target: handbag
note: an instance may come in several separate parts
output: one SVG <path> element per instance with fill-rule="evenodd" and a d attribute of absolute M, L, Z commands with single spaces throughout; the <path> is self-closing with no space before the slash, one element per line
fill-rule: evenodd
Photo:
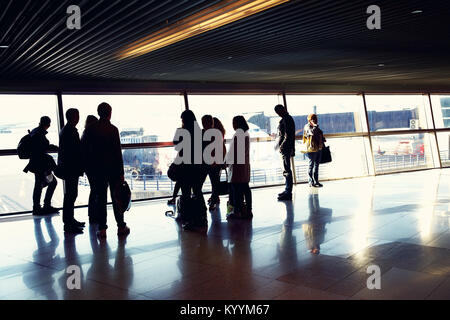
<path fill-rule="evenodd" d="M 229 193 L 228 173 L 227 169 L 224 169 L 226 174 L 226 180 L 224 181 L 220 181 L 217 187 L 217 191 L 218 195 L 228 195 Z"/>
<path fill-rule="evenodd" d="M 169 167 L 167 173 L 168 178 L 175 182 L 179 180 L 181 178 L 182 174 L 182 164 L 178 164 L 172 163 Z"/>
<path fill-rule="evenodd" d="M 330 148 L 329 146 L 325 146 L 325 144 L 321 152 L 321 157 L 320 164 L 323 164 L 332 162 L 332 160 Z"/>
<path fill-rule="evenodd" d="M 126 181 L 122 181 L 124 182 L 117 183 L 114 189 L 113 196 L 113 200 L 120 214 L 122 214 L 126 211 L 130 210 L 131 206 L 131 191 Z"/>

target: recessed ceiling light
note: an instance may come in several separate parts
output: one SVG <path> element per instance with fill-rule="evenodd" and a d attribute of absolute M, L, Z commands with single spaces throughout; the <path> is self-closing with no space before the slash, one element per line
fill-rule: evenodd
<path fill-rule="evenodd" d="M 378 64 L 379 67 L 384 67 L 386 65 L 384 64 Z"/>
<path fill-rule="evenodd" d="M 412 14 L 416 14 L 423 13 L 423 11 L 421 10 L 416 10 L 411 12 Z"/>
<path fill-rule="evenodd" d="M 217 4 L 202 10 L 177 22 L 151 34 L 121 49 L 118 54 L 118 59 L 130 58 L 134 58 L 170 45 L 203 33 L 223 26 L 277 6 L 291 0 L 239 0 L 235 1 L 225 0 L 217 3 Z"/>
<path fill-rule="evenodd" d="M 10 47 L 5 45 L 0 45 L 0 49 L 6 49 Z"/>

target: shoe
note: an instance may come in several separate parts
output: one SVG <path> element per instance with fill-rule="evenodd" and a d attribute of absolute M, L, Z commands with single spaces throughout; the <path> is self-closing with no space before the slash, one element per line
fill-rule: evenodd
<path fill-rule="evenodd" d="M 83 230 L 79 227 L 75 225 L 71 224 L 67 224 L 65 225 L 64 226 L 64 231 L 65 233 L 78 234 L 82 234 L 83 232 Z"/>
<path fill-rule="evenodd" d="M 130 233 L 130 228 L 126 226 L 122 227 L 119 227 L 118 230 L 117 235 L 121 237 L 122 236 L 128 236 Z"/>
<path fill-rule="evenodd" d="M 287 193 L 286 190 L 278 194 L 278 196 L 281 196 Z"/>
<path fill-rule="evenodd" d="M 48 213 L 44 211 L 43 211 L 42 207 L 38 206 L 40 207 L 33 207 L 32 215 L 33 214 L 35 216 L 43 216 L 48 215 Z"/>
<path fill-rule="evenodd" d="M 171 198 L 173 199 L 169 199 L 167 202 L 168 205 L 175 205 L 176 203 L 176 198 Z"/>
<path fill-rule="evenodd" d="M 292 200 L 292 194 L 290 194 L 286 193 L 286 194 L 280 196 L 279 195 L 278 200 L 284 201 L 282 200 Z"/>
<path fill-rule="evenodd" d="M 314 187 L 319 187 L 319 188 L 324 186 L 320 183 L 316 183 L 315 182 Z"/>
<path fill-rule="evenodd" d="M 97 233 L 96 234 L 99 239 L 106 239 L 107 235 L 106 233 L 106 229 L 101 230 L 97 231 Z"/>
<path fill-rule="evenodd" d="M 51 206 L 52 205 L 44 205 L 43 209 L 42 210 L 48 214 L 52 214 L 59 213 L 59 209 L 56 208 Z"/>
<path fill-rule="evenodd" d="M 309 185 L 309 187 L 315 187 L 315 184 L 310 182 Z"/>
<path fill-rule="evenodd" d="M 75 219 L 74 219 L 72 223 L 74 225 L 80 228 L 84 228 L 85 226 L 85 222 L 80 222 Z"/>

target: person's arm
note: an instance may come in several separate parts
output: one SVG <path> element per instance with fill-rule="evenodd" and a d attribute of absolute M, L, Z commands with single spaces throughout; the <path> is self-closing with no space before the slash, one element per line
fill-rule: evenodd
<path fill-rule="evenodd" d="M 117 172 L 123 182 L 124 179 L 124 167 L 122 154 L 120 136 L 119 132 L 117 128 L 114 128 L 113 144 L 114 160 Z"/>

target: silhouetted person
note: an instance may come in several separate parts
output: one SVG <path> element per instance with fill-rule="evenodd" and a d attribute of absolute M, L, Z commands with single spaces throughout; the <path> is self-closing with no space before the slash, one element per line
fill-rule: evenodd
<path fill-rule="evenodd" d="M 220 201 L 218 187 L 219 189 L 220 182 L 221 170 L 225 167 L 223 161 L 220 163 L 214 163 L 210 166 L 208 174 L 211 182 L 212 189 L 212 193 L 210 199 L 208 199 L 209 209 L 213 210 L 219 205 Z M 226 149 L 224 139 L 226 133 L 223 125 L 217 117 L 212 118 L 213 128 L 219 130 L 221 133 L 221 142 L 220 142 L 223 147 L 222 153 L 224 158 L 226 154 Z M 215 153 L 213 153 L 212 156 L 215 157 Z M 204 126 L 205 128 L 205 123 Z"/>
<path fill-rule="evenodd" d="M 82 229 L 85 224 L 76 220 L 74 217 L 74 207 L 76 199 L 78 195 L 78 189 L 79 177 L 83 175 L 81 148 L 81 143 L 77 128 L 76 127 L 79 121 L 79 110 L 72 108 L 67 110 L 66 115 L 67 123 L 60 132 L 59 138 L 58 167 L 60 176 L 65 182 L 63 209 L 63 215 L 64 231 L 71 233 L 82 233 Z"/>
<path fill-rule="evenodd" d="M 308 172 L 309 178 L 309 186 L 314 187 L 320 187 L 324 186 L 319 182 L 319 166 L 321 158 L 322 150 L 326 141 L 323 135 L 323 133 L 318 124 L 318 119 L 316 114 L 309 114 L 308 117 L 308 123 L 304 126 L 303 141 L 306 145 L 306 154 L 309 159 L 309 168 Z"/>
<path fill-rule="evenodd" d="M 115 219 L 118 227 L 118 236 L 125 236 L 129 234 L 130 230 L 124 221 L 124 216 L 118 211 L 113 192 L 117 184 L 124 181 L 124 172 L 120 138 L 118 129 L 110 122 L 112 111 L 111 105 L 102 102 L 98 107 L 99 121 L 93 124 L 86 129 L 82 141 L 84 156 L 86 160 L 85 166 L 85 171 L 93 180 L 89 182 L 97 198 L 97 202 L 95 215 L 98 222 L 98 238 L 106 238 L 107 222 L 107 190 L 109 185 L 112 200 Z"/>
<path fill-rule="evenodd" d="M 52 120 L 47 116 L 43 116 L 40 120 L 39 126 L 31 131 L 31 141 L 30 160 L 27 166 L 25 167 L 24 172 L 32 172 L 35 176 L 35 182 L 33 194 L 33 215 L 44 215 L 58 212 L 58 209 L 51 206 L 51 200 L 57 185 L 56 179 L 52 173 L 56 169 L 56 164 L 52 157 L 46 152 L 58 151 L 58 147 L 50 144 L 46 136 Z M 42 209 L 40 204 L 42 189 L 46 187 L 47 188 L 44 200 L 44 206 Z"/>
<path fill-rule="evenodd" d="M 190 110 L 186 110 L 181 115 L 182 125 L 182 129 L 187 130 L 191 136 L 190 164 L 184 163 L 182 166 L 182 176 L 178 181 L 180 184 L 182 193 L 180 201 L 183 205 L 191 202 L 191 198 L 193 197 L 198 205 L 195 211 L 182 213 L 181 217 L 184 229 L 187 230 L 206 232 L 207 225 L 206 210 L 207 210 L 202 191 L 203 184 L 206 178 L 207 172 L 203 163 L 195 163 L 195 138 L 194 131 L 196 130 L 201 131 L 196 120 L 194 113 Z M 174 144 L 182 143 L 182 140 L 174 140 Z M 183 157 L 183 150 L 179 152 L 179 156 Z M 203 145 L 203 141 L 196 141 L 199 143 Z"/>
<path fill-rule="evenodd" d="M 90 190 L 88 206 L 88 210 L 89 222 L 90 224 L 97 223 L 96 220 L 97 222 L 95 215 L 97 203 L 97 197 L 92 187 L 92 184 L 93 178 L 90 174 L 86 172 L 87 177 L 89 181 L 90 186 Z M 85 122 L 85 129 L 83 132 L 81 140 L 84 140 L 85 133 L 87 128 L 98 121 L 98 118 L 93 115 L 88 115 Z M 88 162 L 88 160 L 84 151 L 82 152 L 83 158 L 83 169 L 85 168 Z"/>
<path fill-rule="evenodd" d="M 282 105 L 277 105 L 274 110 L 282 119 L 280 120 L 278 128 L 278 133 L 279 139 L 277 143 L 277 147 L 281 153 L 283 165 L 283 174 L 285 178 L 285 190 L 278 195 L 278 200 L 292 200 L 293 180 L 293 174 L 291 166 L 291 157 L 295 157 L 295 123 L 293 119 L 289 114 L 286 108 Z"/>
<path fill-rule="evenodd" d="M 232 139 L 230 146 L 230 149 L 226 156 L 226 161 L 229 166 L 228 182 L 230 183 L 231 202 L 233 207 L 233 211 L 227 214 L 227 219 L 253 219 L 252 208 L 252 194 L 249 186 L 250 178 L 250 139 L 248 131 L 249 129 L 247 122 L 243 116 L 237 116 L 233 118 L 233 127 L 236 132 Z M 243 138 L 243 145 L 242 147 L 238 141 Z M 245 199 L 246 206 L 244 209 L 244 197 Z M 239 137 L 239 133 L 243 135 L 243 137 Z"/>

